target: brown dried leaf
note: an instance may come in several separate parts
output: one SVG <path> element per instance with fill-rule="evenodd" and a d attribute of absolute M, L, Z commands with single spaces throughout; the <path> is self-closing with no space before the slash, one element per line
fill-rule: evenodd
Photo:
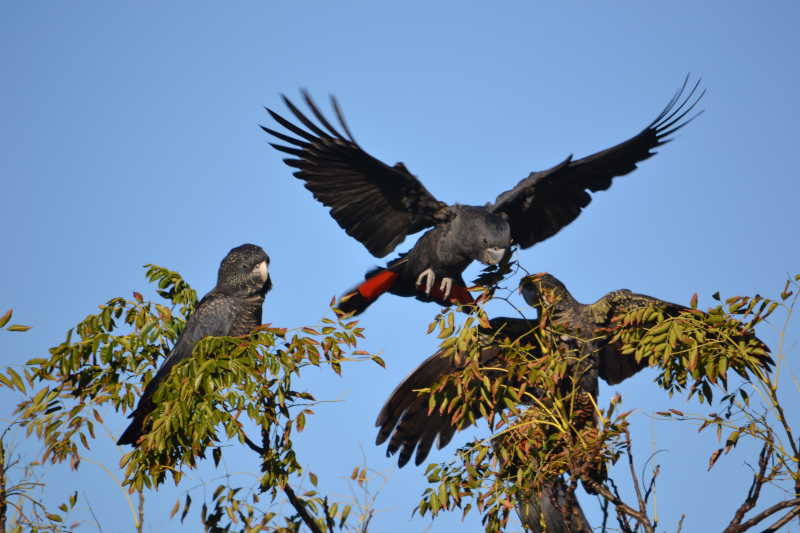
<path fill-rule="evenodd" d="M 708 470 L 709 472 L 720 456 L 723 450 L 724 449 L 720 448 L 713 453 L 710 459 L 710 461 Z"/>

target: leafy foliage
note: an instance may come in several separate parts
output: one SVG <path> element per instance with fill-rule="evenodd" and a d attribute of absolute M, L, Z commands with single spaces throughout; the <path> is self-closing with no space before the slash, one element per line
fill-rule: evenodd
<path fill-rule="evenodd" d="M 570 516 L 574 491 L 579 482 L 615 506 L 622 531 L 633 531 L 629 518 L 654 532 L 646 507 L 649 490 L 642 495 L 632 469 L 639 505 L 627 505 L 606 482 L 607 467 L 626 455 L 633 466 L 628 412 L 619 413 L 619 394 L 602 410 L 582 384 L 598 355 L 571 340 L 587 336 L 543 314 L 522 331 L 492 327 L 482 305 L 499 293 L 499 284 L 520 269 L 508 254 L 504 261 L 482 272 L 477 289 L 484 291 L 461 323 L 455 309 L 441 311 L 428 330 L 437 331 L 444 353 L 456 359 L 461 370 L 420 393 L 430 395 L 429 411 L 448 415 L 460 429 L 485 418 L 496 433 L 489 442 L 475 442 L 458 450 L 455 460 L 427 467 L 429 484 L 417 509 L 423 515 L 459 509 L 466 515 L 474 506 L 482 515 L 487 532 L 506 529 L 512 509 L 525 504 L 556 476 L 567 476 L 567 498 L 561 514 Z M 206 337 L 194 345 L 193 357 L 176 366 L 158 390 L 150 430 L 137 447 L 124 455 L 125 485 L 130 493 L 156 488 L 170 476 L 176 484 L 207 455 L 219 466 L 229 442 L 244 444 L 259 455 L 260 469 L 250 486 L 235 486 L 227 475 L 199 511 L 206 531 L 299 531 L 303 524 L 314 532 L 344 528 L 366 532 L 372 512 L 368 506 L 328 500 L 319 493 L 317 476 L 307 473 L 313 488 L 296 495 L 289 481 L 304 473 L 292 443 L 312 417 L 315 397 L 292 386 L 304 367 L 325 365 L 340 374 L 346 361 L 372 360 L 383 366 L 382 359 L 356 349 L 363 331 L 350 317 L 335 310 L 314 326 L 291 330 L 267 324 L 242 337 Z M 745 521 L 759 499 L 761 485 L 792 480 L 795 497 L 800 493 L 800 455 L 778 394 L 778 374 L 785 363 L 782 352 L 773 359 L 753 331 L 782 307 L 791 316 L 800 275 L 785 285 L 779 300 L 736 296 L 705 312 L 696 310 L 696 297 L 689 309 L 675 313 L 660 307 L 628 309 L 607 329 L 591 332 L 590 337 L 621 346 L 622 353 L 657 370 L 656 383 L 671 395 L 678 393 L 711 404 L 715 388 L 722 393 L 720 414 L 688 414 L 672 409 L 657 414 L 714 429 L 725 446 L 712 452 L 709 469 L 746 437 L 763 442 L 753 483 L 725 533 L 743 532 L 780 510 L 792 508 L 783 523 L 800 508 L 800 498 L 785 500 Z M 139 396 L 182 331 L 197 302 L 197 295 L 177 273 L 149 264 L 147 274 L 163 301 L 151 303 L 134 291 L 132 299 L 114 298 L 68 332 L 65 342 L 50 350 L 50 358 L 36 358 L 19 371 L 6 367 L 0 385 L 31 395 L 19 405 L 17 422 L 44 442 L 43 460 L 79 468 L 82 448 L 89 448 L 106 407 L 126 412 L 134 407 Z M 62 531 L 65 517 L 29 500 L 29 513 L 15 522 L 13 531 Z M 365 490 L 371 478 L 387 479 L 365 466 L 354 469 L 351 481 Z M 190 489 L 172 510 L 183 522 L 193 506 Z M 39 481 L 28 477 L 0 494 L 21 496 Z M 274 508 L 282 490 L 297 513 L 288 516 Z M 11 325 L 11 310 L 0 319 L 0 328 L 21 332 L 30 328 Z M 500 357 L 487 364 L 481 350 L 490 345 L 499 347 Z M 69 514 L 78 495 L 60 508 Z M 3 447 L 3 467 L 11 464 Z M 763 400 L 750 406 L 754 394 Z"/>
<path fill-rule="evenodd" d="M 253 510 L 259 494 L 268 493 L 274 501 L 280 490 L 289 491 L 290 476 L 303 474 L 293 448 L 292 437 L 304 428 L 315 400 L 311 394 L 294 390 L 292 380 L 307 366 L 326 365 L 339 374 L 345 361 L 373 360 L 382 365 L 380 358 L 355 349 L 363 330 L 345 315 L 334 313 L 335 319 L 323 318 L 318 326 L 289 330 L 265 324 L 244 337 L 206 337 L 195 344 L 192 357 L 178 364 L 157 390 L 151 429 L 134 450 L 124 455 L 120 465 L 125 467 L 125 483 L 130 493 L 159 486 L 169 474 L 177 485 L 186 470 L 195 468 L 210 452 L 217 465 L 225 452 L 221 444 L 225 438 L 245 444 L 260 454 L 261 468 L 257 490 L 245 490 L 245 499 L 236 496 L 242 488 L 224 487 L 212 497 L 213 511 L 204 503 L 202 515 L 207 531 L 258 530 L 277 518 L 275 514 Z M 148 264 L 147 278 L 156 283 L 164 303 L 146 302 L 139 292 L 130 300 L 116 297 L 70 330 L 64 343 L 50 350 L 51 358 L 29 360 L 24 373 L 31 390 L 37 383 L 45 386 L 18 406 L 22 424 L 45 442 L 44 460 L 55 462 L 69 461 L 73 468 L 80 466 L 80 447 L 88 449 L 95 436 L 95 425 L 104 423 L 100 412 L 108 405 L 125 413 L 134 407 L 138 397 L 182 331 L 198 300 L 195 291 L 175 272 Z M 283 527 L 295 531 L 304 518 L 301 512 Z M 245 419 L 258 434 L 255 444 L 245 432 Z M 188 495 L 184 514 L 192 501 Z"/>
<path fill-rule="evenodd" d="M 426 490 L 418 508 L 422 515 L 460 508 L 466 516 L 474 504 L 482 515 L 487 532 L 503 530 L 516 502 L 527 501 L 531 493 L 541 494 L 542 482 L 565 473 L 569 478 L 570 496 L 579 479 L 590 492 L 598 492 L 618 508 L 622 530 L 628 528 L 627 515 L 646 523 L 645 530 L 651 529 L 644 507 L 627 506 L 604 485 L 606 466 L 630 451 L 631 443 L 627 431 L 630 411 L 616 415 L 619 395 L 602 411 L 579 386 L 589 367 L 587 362 L 594 354 L 582 352 L 585 345 L 561 341 L 577 335 L 567 324 L 556 324 L 543 312 L 537 326 L 518 336 L 499 331 L 488 334 L 478 328 L 487 325 L 472 315 L 458 326 L 451 311 L 437 317 L 429 331 L 439 328 L 442 349 L 464 362 L 462 371 L 419 393 L 430 395 L 429 411 L 450 416 L 460 429 L 483 417 L 498 431 L 489 442 L 475 442 L 457 451 L 457 460 L 428 466 L 428 481 L 435 486 Z M 688 397 L 711 401 L 713 387 L 721 390 L 728 405 L 739 405 L 738 397 L 746 404 L 748 396 L 742 388 L 728 392 L 728 377 L 731 370 L 756 388 L 760 383 L 780 422 L 784 419 L 775 391 L 778 379 L 768 371 L 775 363 L 760 340 L 755 337 L 754 327 L 767 319 L 780 303 L 757 296 L 731 298 L 704 313 L 696 311 L 696 297 L 691 308 L 672 316 L 660 307 L 629 309 L 616 318 L 613 328 L 595 331 L 593 336 L 622 345 L 622 354 L 633 354 L 637 363 L 642 361 L 659 371 L 655 381 L 671 395 L 688 389 Z M 775 439 L 766 415 L 747 414 L 748 426 L 733 426 L 725 448 L 728 452 L 745 430 L 771 444 Z M 796 480 L 799 458 L 789 427 L 783 422 L 791 448 L 759 483 L 771 482 L 787 474 Z M 501 347 L 502 364 L 481 364 L 481 349 L 493 343 Z M 724 425 L 724 420 L 715 414 L 700 427 Z M 786 286 L 781 296 L 784 301 L 791 293 Z M 711 460 L 711 465 L 718 458 L 721 448 Z M 564 513 L 569 517 L 570 498 Z"/>
<path fill-rule="evenodd" d="M 67 502 L 58 507 L 63 515 L 49 510 L 39 501 L 30 496 L 33 490 L 44 487 L 35 469 L 41 464 L 34 462 L 23 464 L 21 456 L 14 457 L 14 445 L 8 446 L 7 439 L 9 432 L 18 422 L 13 420 L 0 435 L 0 531 L 7 531 L 11 533 L 20 533 L 24 531 L 37 532 L 59 532 L 68 530 L 64 522 L 77 502 L 77 492 L 70 497 Z M 18 373 L 9 366 L 4 367 L 8 377 L 0 375 L 0 388 L 5 387 L 25 393 L 25 384 Z M 17 325 L 7 326 L 14 311 L 9 309 L 0 319 L 0 330 L 22 332 L 28 331 L 32 327 Z M 18 478 L 12 479 L 8 473 L 13 470 L 22 471 Z M 13 514 L 9 517 L 9 508 L 13 509 Z"/>

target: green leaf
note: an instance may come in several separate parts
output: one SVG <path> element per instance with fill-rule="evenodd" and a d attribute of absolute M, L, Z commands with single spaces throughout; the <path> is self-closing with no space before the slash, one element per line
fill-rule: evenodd
<path fill-rule="evenodd" d="M 7 324 L 11 318 L 13 309 L 8 311 L 1 317 L 0 318 L 0 328 L 1 328 Z"/>
<path fill-rule="evenodd" d="M 7 331 L 21 332 L 25 332 L 33 327 L 17 325 L 12 325 L 7 328 Z"/>
<path fill-rule="evenodd" d="M 158 323 L 157 319 L 152 321 L 145 324 L 140 333 L 140 337 L 144 338 L 151 329 L 152 331 L 153 327 Z"/>
<path fill-rule="evenodd" d="M 17 387 L 19 391 L 24 392 L 25 388 L 24 384 L 20 376 L 11 368 L 7 368 L 7 372 L 10 376 L 12 381 Z"/>
<path fill-rule="evenodd" d="M 340 522 L 340 529 L 343 527 L 351 510 L 351 505 L 347 505 L 342 512 L 342 514 Z"/>

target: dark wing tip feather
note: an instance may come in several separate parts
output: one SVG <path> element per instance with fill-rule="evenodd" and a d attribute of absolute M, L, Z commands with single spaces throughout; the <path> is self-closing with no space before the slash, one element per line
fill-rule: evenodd
<path fill-rule="evenodd" d="M 671 100 L 667 106 L 657 118 L 653 122 L 648 129 L 655 131 L 656 135 L 659 140 L 677 131 L 684 126 L 692 121 L 704 111 L 702 110 L 682 123 L 678 124 L 688 114 L 692 111 L 705 94 L 705 90 L 692 102 L 693 97 L 703 79 L 698 80 L 692 89 L 683 101 L 676 107 L 688 84 L 689 76 L 688 74 L 682 87 Z"/>
<path fill-rule="evenodd" d="M 352 134 L 347 125 L 342 112 L 341 113 L 340 107 L 336 98 L 332 94 L 330 97 L 332 105 L 339 120 L 345 132 L 353 143 L 357 144 Z"/>
<path fill-rule="evenodd" d="M 267 108 L 267 110 L 270 114 L 274 120 L 293 133 L 305 139 L 310 142 L 314 142 L 318 138 L 313 135 L 298 127 L 275 112 Z"/>
<path fill-rule="evenodd" d="M 290 136 L 281 133 L 273 130 L 264 126 L 260 125 L 260 128 L 267 133 L 285 142 L 298 146 L 305 148 L 310 146 L 310 144 L 299 140 Z M 275 147 L 274 143 L 272 146 Z"/>
<path fill-rule="evenodd" d="M 301 91 L 305 101 L 315 116 L 326 129 L 334 136 L 339 138 L 346 139 L 356 144 L 352 139 L 352 137 L 345 125 L 345 130 L 349 137 L 349 139 L 343 136 L 331 125 L 320 111 L 307 90 L 303 89 Z M 340 122 L 342 120 L 341 115 L 337 112 L 340 118 Z"/>
<path fill-rule="evenodd" d="M 300 170 L 293 175 L 306 182 L 305 187 L 313 193 L 316 199 L 331 209 L 330 214 L 345 231 L 360 242 L 376 257 L 385 257 L 408 235 L 434 226 L 443 208 L 415 177 L 404 168 L 392 168 L 366 153 L 358 146 L 345 122 L 338 101 L 331 95 L 332 104 L 341 126 L 338 130 L 323 114 L 306 90 L 301 89 L 302 96 L 310 111 L 303 112 L 285 96 L 281 95 L 285 104 L 294 116 L 291 121 L 266 107 L 273 120 L 287 130 L 284 134 L 262 126 L 264 131 L 282 143 L 270 146 L 293 157 L 283 160 L 289 166 Z"/>

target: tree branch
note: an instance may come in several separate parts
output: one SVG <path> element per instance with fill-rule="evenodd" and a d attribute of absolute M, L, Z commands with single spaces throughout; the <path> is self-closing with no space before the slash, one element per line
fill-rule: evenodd
<path fill-rule="evenodd" d="M 5 450 L 1 437 L 0 440 L 0 531 L 6 531 L 7 494 L 5 480 Z"/>
<path fill-rule="evenodd" d="M 736 512 L 732 521 L 723 533 L 735 533 L 741 531 L 740 525 L 746 513 L 755 507 L 760 494 L 760 490 L 765 480 L 765 474 L 769 457 L 772 451 L 769 443 L 765 443 L 759 456 L 759 471 L 755 476 L 748 492 L 748 496 L 740 507 Z"/>
<path fill-rule="evenodd" d="M 298 499 L 290 485 L 287 483 L 283 489 L 292 505 L 297 511 L 305 523 L 313 533 L 323 533 L 323 532 L 316 523 L 311 515 L 307 511 L 303 502 Z"/>
<path fill-rule="evenodd" d="M 323 509 L 325 513 L 327 527 L 329 533 L 334 533 L 335 524 L 332 516 L 331 515 L 330 510 L 328 506 L 328 500 L 327 495 L 323 501 Z"/>
<path fill-rule="evenodd" d="M 746 522 L 745 522 L 735 531 L 742 532 L 754 526 L 764 519 L 783 509 L 795 506 L 800 506 L 800 498 L 794 498 L 796 499 L 781 502 L 760 513 Z"/>
<path fill-rule="evenodd" d="M 287 482 L 283 489 L 290 503 L 295 509 L 306 525 L 314 533 L 324 533 L 319 527 L 307 510 L 304 503 L 297 497 L 290 485 Z M 265 452 L 265 448 L 259 446 L 254 443 L 245 435 L 245 443 L 254 451 L 263 456 Z M 266 441 L 266 435 L 261 434 L 265 441 Z"/>
<path fill-rule="evenodd" d="M 635 470 L 632 456 L 630 435 L 627 427 L 625 427 L 625 432 L 627 444 L 627 452 L 631 474 L 633 479 L 641 515 L 645 518 L 644 522 L 638 519 L 648 533 L 656 533 L 646 514 L 646 505 L 642 496 Z"/>
<path fill-rule="evenodd" d="M 767 529 L 762 532 L 764 533 L 773 533 L 786 524 L 793 518 L 800 513 L 800 505 L 788 513 L 774 524 Z"/>
<path fill-rule="evenodd" d="M 581 481 L 593 490 L 597 492 L 613 504 L 614 504 L 616 509 L 633 518 L 643 524 L 649 524 L 649 522 L 646 515 L 642 515 L 641 513 L 636 511 L 627 505 L 609 491 L 608 488 L 600 484 L 593 480 L 586 478 Z"/>
<path fill-rule="evenodd" d="M 265 449 L 263 448 L 258 446 L 254 443 L 246 436 L 244 438 L 246 444 L 254 451 L 260 455 L 264 455 Z"/>

